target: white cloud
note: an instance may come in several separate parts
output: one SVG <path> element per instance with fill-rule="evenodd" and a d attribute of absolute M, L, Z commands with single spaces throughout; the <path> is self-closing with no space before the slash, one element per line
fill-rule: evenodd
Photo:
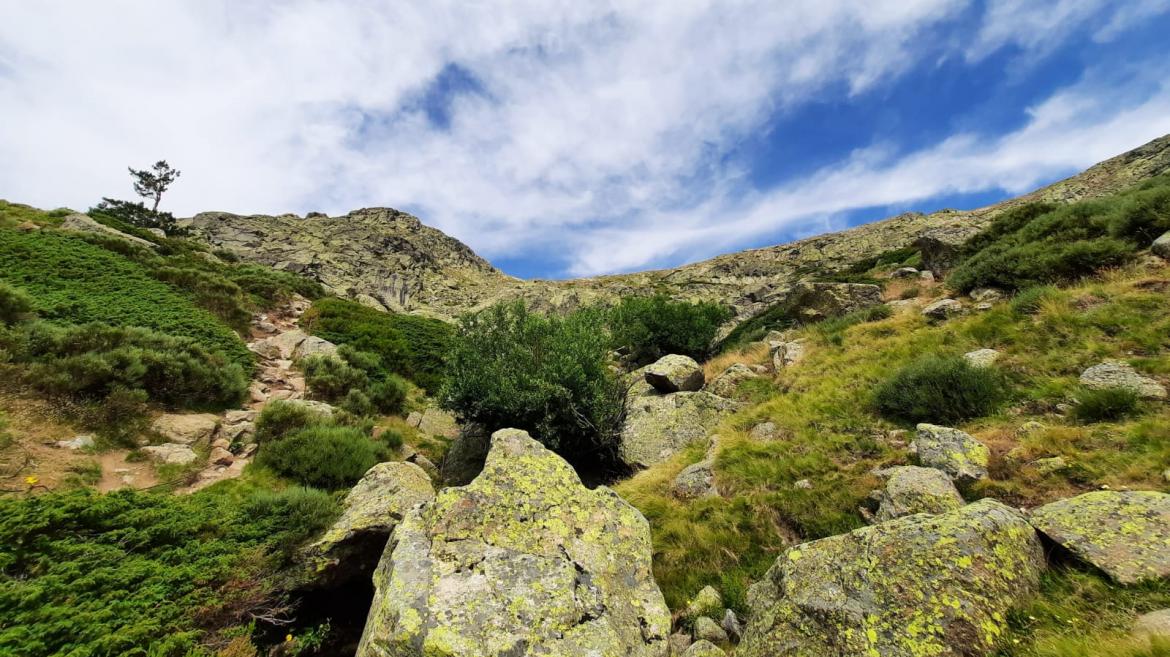
<path fill-rule="evenodd" d="M 184 214 L 211 209 L 267 213 L 320 210 L 336 213 L 371 204 L 415 208 L 426 222 L 449 231 L 489 257 L 520 254 L 536 245 L 562 254 L 575 273 L 631 269 L 664 258 L 696 257 L 787 225 L 813 230 L 826 225 L 825 214 L 879 201 L 903 201 L 948 185 L 1002 184 L 1008 167 L 976 167 L 928 175 L 916 186 L 899 176 L 927 174 L 932 162 L 922 154 L 891 163 L 870 152 L 840 171 L 812 176 L 805 194 L 790 186 L 743 198 L 740 164 L 723 159 L 775 114 L 829 91 L 860 93 L 897 77 L 926 57 L 944 57 L 952 46 L 933 43 L 930 30 L 967 10 L 970 0 L 796 0 L 786 3 L 659 0 L 595 3 L 560 0 L 389 2 L 110 0 L 0 1 L 0 196 L 37 205 L 85 207 L 104 195 L 128 196 L 126 169 L 165 157 L 185 172 L 163 205 Z M 1048 13 L 1012 12 L 1007 3 L 991 2 L 977 46 L 987 52 L 1009 43 L 1043 49 L 1029 29 L 1055 34 L 1087 20 L 1070 0 L 1051 0 Z M 452 63 L 473 74 L 483 92 L 453 95 L 446 129 L 430 123 L 416 99 Z M 1167 0 L 1134 0 L 1142 6 L 1110 12 L 1093 0 L 1102 39 L 1163 8 Z M 936 149 L 951 162 L 992 154 L 958 138 Z M 876 175 L 864 196 L 843 188 L 846 175 Z"/>

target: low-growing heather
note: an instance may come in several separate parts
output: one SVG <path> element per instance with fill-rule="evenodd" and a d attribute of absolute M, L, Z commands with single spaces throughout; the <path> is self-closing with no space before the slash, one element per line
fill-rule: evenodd
<path fill-rule="evenodd" d="M 1078 421 L 1088 423 L 1119 420 L 1134 415 L 1139 411 L 1141 402 L 1138 394 L 1131 390 L 1122 388 L 1107 388 L 1098 390 L 1085 390 L 1077 396 L 1077 403 L 1073 408 L 1072 414 Z"/>
<path fill-rule="evenodd" d="M 326 426 L 316 425 L 302 429 L 284 438 L 268 442 L 259 451 L 257 463 L 270 469 L 303 485 L 333 490 L 353 486 L 370 467 L 390 457 L 389 450 L 385 444 L 372 439 L 359 429 L 345 426 Z"/>

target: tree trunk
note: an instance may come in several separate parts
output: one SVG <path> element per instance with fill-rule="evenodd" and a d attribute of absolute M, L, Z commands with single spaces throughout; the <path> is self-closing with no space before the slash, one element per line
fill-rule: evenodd
<path fill-rule="evenodd" d="M 157 193 L 154 198 L 154 204 L 152 208 L 152 213 L 157 213 L 157 208 L 161 200 L 161 193 Z"/>

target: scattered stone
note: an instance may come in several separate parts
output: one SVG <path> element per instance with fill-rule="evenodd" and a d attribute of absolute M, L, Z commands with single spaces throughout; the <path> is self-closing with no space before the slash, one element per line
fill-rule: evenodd
<path fill-rule="evenodd" d="M 759 374 L 750 367 L 741 363 L 735 363 L 727 368 L 713 379 L 706 387 L 707 391 L 725 398 L 733 398 L 737 395 L 739 386 L 743 381 L 759 378 Z"/>
<path fill-rule="evenodd" d="M 981 312 L 985 312 L 990 310 L 993 308 L 993 304 L 989 302 L 981 302 L 974 305 L 975 310 Z"/>
<path fill-rule="evenodd" d="M 1135 621 L 1132 632 L 1132 635 L 1137 638 L 1170 638 L 1170 609 L 1163 609 L 1144 614 Z"/>
<path fill-rule="evenodd" d="M 409 426 L 417 428 L 421 421 L 422 417 L 422 413 L 418 411 L 411 411 L 406 418 L 406 422 Z"/>
<path fill-rule="evenodd" d="M 1170 231 L 1162 235 L 1154 241 L 1151 247 L 1151 251 L 1155 254 L 1163 258 L 1170 259 Z"/>
<path fill-rule="evenodd" d="M 701 589 L 689 603 L 683 613 L 683 618 L 693 621 L 705 616 L 713 619 L 719 616 L 723 608 L 723 602 L 720 593 L 713 587 L 708 585 Z"/>
<path fill-rule="evenodd" d="M 632 657 L 662 657 L 669 649 L 670 613 L 652 575 L 650 530 L 644 517 L 609 488 L 586 489 L 570 465 L 521 431 L 508 429 L 495 432 L 483 471 L 469 486 L 443 489 L 433 501 L 410 509 L 397 527 L 374 576 L 375 595 L 356 657 L 447 655 L 507 656 L 518 655 L 620 655 Z"/>
<path fill-rule="evenodd" d="M 21 223 L 15 228 L 20 232 L 35 232 L 40 230 L 39 226 L 29 221 L 25 221 Z"/>
<path fill-rule="evenodd" d="M 897 518 L 918 513 L 938 514 L 956 510 L 963 506 L 963 499 L 946 473 L 938 469 L 914 466 L 899 466 L 888 469 L 884 473 L 888 478 L 885 488 L 876 492 L 874 497 L 880 503 L 875 518 L 876 522 L 885 522 Z"/>
<path fill-rule="evenodd" d="M 687 650 L 692 644 L 692 640 L 689 634 L 684 632 L 677 632 L 670 635 L 669 640 L 670 655 L 685 655 Z"/>
<path fill-rule="evenodd" d="M 246 422 L 255 422 L 259 414 L 256 410 L 234 410 L 225 412 L 223 419 L 223 424 L 228 425 L 234 425 Z"/>
<path fill-rule="evenodd" d="M 293 329 L 276 335 L 249 343 L 248 348 L 254 352 L 269 358 L 292 359 L 297 347 L 309 336 L 299 329 Z"/>
<path fill-rule="evenodd" d="M 892 272 L 889 276 L 893 279 L 913 278 L 919 276 L 919 270 L 913 267 L 901 267 Z"/>
<path fill-rule="evenodd" d="M 697 392 L 681 392 L 664 395 L 643 395 L 627 400 L 627 413 L 620 436 L 619 455 L 623 463 L 631 467 L 646 468 L 667 459 L 688 445 L 706 438 L 724 417 L 740 408 L 740 404 L 705 391 Z"/>
<path fill-rule="evenodd" d="M 742 626 L 737 616 L 734 611 L 730 609 L 726 609 L 720 624 L 722 628 L 733 642 L 739 642 L 742 636 Z"/>
<path fill-rule="evenodd" d="M 805 340 L 802 339 L 793 341 L 781 343 L 775 346 L 772 350 L 772 361 L 774 370 L 778 371 L 784 368 L 797 364 L 804 359 L 806 352 Z"/>
<path fill-rule="evenodd" d="M 428 407 L 421 413 L 415 426 L 424 434 L 434 436 L 439 436 L 450 439 L 457 437 L 459 433 L 459 425 L 455 417 L 449 413 L 438 408 Z"/>
<path fill-rule="evenodd" d="M 644 369 L 644 375 L 646 382 L 662 393 L 670 393 L 682 391 L 693 392 L 702 388 L 704 381 L 703 368 L 693 359 L 686 356 L 673 354 L 664 356 L 654 363 Z"/>
<path fill-rule="evenodd" d="M 1033 464 L 1041 474 L 1054 474 L 1066 470 L 1068 467 L 1066 460 L 1060 456 L 1037 459 Z"/>
<path fill-rule="evenodd" d="M 766 335 L 763 341 L 772 347 L 790 340 L 790 334 L 788 331 L 770 330 Z"/>
<path fill-rule="evenodd" d="M 155 419 L 152 425 L 152 429 L 163 436 L 169 442 L 190 445 L 201 443 L 209 443 L 219 423 L 218 415 L 205 414 L 164 414 Z"/>
<path fill-rule="evenodd" d="M 935 275 L 932 271 L 924 270 L 919 273 L 919 277 L 920 281 L 927 283 L 934 283 L 936 279 Z"/>
<path fill-rule="evenodd" d="M 361 576 L 369 576 L 391 533 L 409 510 L 418 505 L 433 499 L 435 494 L 429 477 L 418 465 L 402 462 L 385 462 L 373 466 L 347 494 L 342 515 L 322 536 L 307 548 L 308 562 L 315 572 L 314 579 L 319 585 L 326 582 L 335 584 Z"/>
<path fill-rule="evenodd" d="M 188 446 L 184 444 L 170 443 L 160 445 L 143 447 L 141 450 L 154 460 L 167 464 L 171 464 L 186 465 L 195 461 L 198 457 L 196 453 Z"/>
<path fill-rule="evenodd" d="M 750 438 L 763 441 L 771 440 L 776 437 L 777 431 L 777 427 L 775 423 L 771 421 L 758 424 L 753 427 L 750 432 Z"/>
<path fill-rule="evenodd" d="M 1037 421 L 1028 421 L 1021 425 L 1017 430 L 1017 435 L 1022 437 L 1039 433 L 1047 429 L 1047 425 Z"/>
<path fill-rule="evenodd" d="M 1017 512 L 994 500 L 987 499 L 940 515 L 913 515 L 794 547 L 781 556 L 763 578 L 749 590 L 750 617 L 736 657 L 771 657 L 775 655 L 864 655 L 890 657 L 917 655 L 949 655 L 982 656 L 991 653 L 1007 626 L 1006 612 L 1035 593 L 1044 564 L 1043 550 L 1035 532 Z"/>
<path fill-rule="evenodd" d="M 225 448 L 221 447 L 213 447 L 209 455 L 208 461 L 211 465 L 222 466 L 230 466 L 235 460 L 235 456 Z"/>
<path fill-rule="evenodd" d="M 701 616 L 694 620 L 693 630 L 696 641 L 706 641 L 714 643 L 726 643 L 729 639 L 728 635 L 716 621 L 706 616 Z"/>
<path fill-rule="evenodd" d="M 958 429 L 923 423 L 917 425 L 917 434 L 913 443 L 913 447 L 921 465 L 941 470 L 946 473 L 955 481 L 961 484 L 968 484 L 987 477 L 987 470 L 990 454 L 987 447 L 968 434 Z"/>
<path fill-rule="evenodd" d="M 254 455 L 258 449 L 258 445 L 255 443 L 250 443 L 243 446 L 240 451 L 239 455 L 241 460 L 243 459 L 247 459 Z M 238 464 L 241 461 L 237 461 Z"/>
<path fill-rule="evenodd" d="M 905 312 L 914 309 L 920 305 L 919 299 L 915 298 L 911 298 L 909 299 L 900 299 L 889 301 L 885 304 L 896 312 Z"/>
<path fill-rule="evenodd" d="M 1103 571 L 1118 583 L 1129 584 L 1170 576 L 1170 495 L 1149 491 L 1096 491 L 1045 505 L 1033 510 L 1029 519 L 1035 528 L 1078 557 Z"/>
<path fill-rule="evenodd" d="M 1104 389 L 1128 389 L 1146 399 L 1164 399 L 1168 396 L 1166 388 L 1157 381 L 1139 374 L 1127 363 L 1115 360 L 1108 360 L 1087 369 L 1080 375 L 1080 383 L 1088 388 L 1097 390 Z"/>
<path fill-rule="evenodd" d="M 95 447 L 94 437 L 91 435 L 80 435 L 70 440 L 64 440 L 56 441 L 55 445 L 60 448 L 72 450 L 91 449 Z"/>
<path fill-rule="evenodd" d="M 297 361 L 312 356 L 336 357 L 338 352 L 338 347 L 331 342 L 315 336 L 308 336 L 299 342 L 293 351 L 292 356 L 292 360 Z"/>
<path fill-rule="evenodd" d="M 999 358 L 1001 353 L 993 349 L 985 348 L 966 353 L 963 357 L 967 363 L 976 368 L 984 368 L 991 367 Z"/>
<path fill-rule="evenodd" d="M 671 487 L 671 493 L 679 499 L 686 500 L 704 497 L 711 497 L 718 496 L 718 492 L 715 487 L 713 465 L 713 461 L 705 460 L 689 465 L 680 472 L 673 481 Z"/>
<path fill-rule="evenodd" d="M 709 640 L 699 640 L 692 644 L 683 652 L 679 653 L 682 657 L 726 657 L 725 652 Z"/>
<path fill-rule="evenodd" d="M 963 307 L 959 301 L 947 298 L 932 303 L 926 306 L 920 313 L 929 319 L 939 321 L 944 320 L 962 313 Z"/>
<path fill-rule="evenodd" d="M 219 448 L 228 449 L 232 443 L 228 439 L 224 438 L 217 438 L 211 442 L 211 448 Z"/>
<path fill-rule="evenodd" d="M 252 422 L 242 422 L 232 425 L 221 425 L 219 433 L 231 442 L 247 442 L 255 433 L 255 424 Z"/>
<path fill-rule="evenodd" d="M 976 302 L 994 302 L 1000 300 L 1004 297 L 1003 291 L 997 288 L 987 287 L 973 289 L 969 294 L 970 298 Z"/>
<path fill-rule="evenodd" d="M 806 479 L 800 479 L 793 484 L 796 489 L 808 490 L 812 490 L 813 486 L 810 480 Z"/>

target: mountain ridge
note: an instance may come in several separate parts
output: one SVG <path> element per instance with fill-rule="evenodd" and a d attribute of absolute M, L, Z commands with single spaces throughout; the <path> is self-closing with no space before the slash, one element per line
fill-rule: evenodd
<path fill-rule="evenodd" d="M 364 208 L 336 218 L 313 212 L 306 215 L 239 215 L 223 212 L 204 212 L 182 221 L 197 237 L 240 258 L 310 276 L 337 293 L 379 309 L 448 319 L 502 301 L 521 299 L 540 310 L 567 310 L 632 294 L 664 293 L 678 299 L 721 302 L 734 308 L 739 323 L 774 303 L 790 286 L 810 274 L 838 272 L 863 259 L 912 245 L 924 237 L 943 243 L 958 243 L 988 225 L 996 216 L 1018 205 L 1035 201 L 1070 202 L 1109 194 L 1170 170 L 1170 134 L 1097 164 L 1083 172 L 1018 197 L 973 210 L 946 209 L 927 214 L 912 212 L 838 231 L 780 244 L 729 253 L 673 268 L 563 280 L 525 280 L 506 275 L 463 243 L 403 212 L 389 208 Z"/>

